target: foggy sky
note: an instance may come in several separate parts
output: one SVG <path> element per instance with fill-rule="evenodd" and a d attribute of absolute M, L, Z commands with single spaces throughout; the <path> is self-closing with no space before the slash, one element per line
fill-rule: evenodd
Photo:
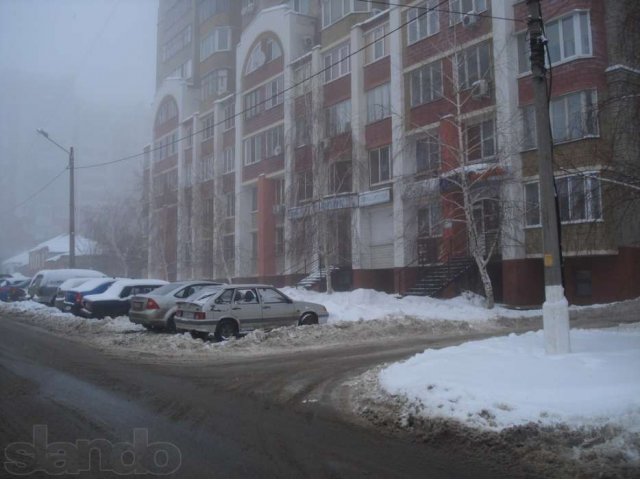
<path fill-rule="evenodd" d="M 66 167 L 67 155 L 35 133 L 36 128 L 43 128 L 59 143 L 66 147 L 75 146 L 77 166 L 107 161 L 140 152 L 150 140 L 150 108 L 155 88 L 157 0 L 0 0 L 0 260 L 33 246 L 35 242 L 66 232 L 68 224 L 68 173 L 65 173 L 40 194 L 19 208 L 15 208 Z M 115 166 L 77 171 L 76 180 L 77 213 L 81 214 L 82 208 L 104 201 L 126 189 L 131 191 L 142 161 L 133 160 Z"/>

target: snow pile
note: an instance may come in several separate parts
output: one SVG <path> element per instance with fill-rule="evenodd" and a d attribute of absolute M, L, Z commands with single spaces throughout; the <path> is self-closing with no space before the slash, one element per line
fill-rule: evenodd
<path fill-rule="evenodd" d="M 484 299 L 477 295 L 468 293 L 452 299 L 438 299 L 430 297 L 407 296 L 402 298 L 386 293 L 368 289 L 359 289 L 349 292 L 336 292 L 329 294 L 287 287 L 281 290 L 295 300 L 319 303 L 325 306 L 330 314 L 328 323 L 343 322 L 350 322 L 362 320 L 390 319 L 408 317 L 424 320 L 441 320 L 475 322 L 484 322 L 498 318 L 510 318 L 533 317 L 541 315 L 541 310 L 516 311 L 497 306 L 491 310 L 487 310 L 484 306 Z"/>
<path fill-rule="evenodd" d="M 6 312 L 20 314 L 29 321 L 34 324 L 40 325 L 55 331 L 63 333 L 70 333 L 75 332 L 80 334 L 101 333 L 126 333 L 146 330 L 142 326 L 134 324 L 129 321 L 128 317 L 124 316 L 114 318 L 108 317 L 101 319 L 87 319 L 75 316 L 73 314 L 62 312 L 56 308 L 32 301 L 0 304 L 1 309 Z"/>
<path fill-rule="evenodd" d="M 442 417 L 457 420 L 468 425 L 496 430 L 532 422 L 541 426 L 564 424 L 575 428 L 611 425 L 633 433 L 637 439 L 640 432 L 640 323 L 606 330 L 571 330 L 572 354 L 551 356 L 545 354 L 542 331 L 471 342 L 439 350 L 428 350 L 405 361 L 391 365 L 381 371 L 378 378 L 381 386 L 388 393 L 406 398 L 411 409 L 423 417 Z"/>

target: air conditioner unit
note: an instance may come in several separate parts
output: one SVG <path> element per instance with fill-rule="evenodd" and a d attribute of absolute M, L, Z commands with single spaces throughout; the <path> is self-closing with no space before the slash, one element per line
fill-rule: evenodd
<path fill-rule="evenodd" d="M 379 8 L 372 8 L 371 11 L 373 16 L 375 16 L 381 13 L 382 13 L 383 10 Z"/>
<path fill-rule="evenodd" d="M 462 19 L 462 23 L 465 28 L 467 28 L 471 27 L 477 23 L 479 17 L 478 17 L 477 13 L 473 10 L 463 15 Z"/>
<path fill-rule="evenodd" d="M 282 147 L 280 145 L 276 145 L 273 150 L 273 154 L 276 155 L 280 155 L 282 152 Z"/>
<path fill-rule="evenodd" d="M 319 148 L 324 150 L 324 149 L 328 148 L 329 144 L 329 140 L 328 138 L 324 138 L 319 141 Z"/>
<path fill-rule="evenodd" d="M 314 42 L 313 37 L 309 36 L 305 36 L 303 39 L 304 49 L 305 52 L 307 52 L 311 50 L 313 46 Z"/>
<path fill-rule="evenodd" d="M 490 92 L 489 91 L 489 84 L 488 80 L 484 79 L 480 79 L 472 83 L 472 96 L 477 99 L 482 98 L 488 97 Z"/>

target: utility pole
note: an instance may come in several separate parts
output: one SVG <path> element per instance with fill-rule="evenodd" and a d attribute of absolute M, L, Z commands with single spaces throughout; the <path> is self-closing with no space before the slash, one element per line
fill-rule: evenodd
<path fill-rule="evenodd" d="M 74 177 L 74 149 L 72 145 L 69 151 L 69 160 L 70 182 L 70 191 L 69 232 L 69 268 L 75 268 L 75 210 Z"/>
<path fill-rule="evenodd" d="M 552 146 L 545 60 L 545 50 L 546 40 L 543 35 L 540 0 L 527 0 L 528 12 L 528 30 L 530 43 L 532 79 L 536 115 L 537 147 L 539 171 L 540 199 L 542 228 L 545 289 L 545 301 L 543 305 L 543 323 L 546 353 L 551 354 L 570 353 L 569 322 L 568 302 L 565 297 L 562 283 L 561 256 L 559 241 L 559 230 L 556 206 L 556 192 L 554 183 L 552 159 Z"/>
<path fill-rule="evenodd" d="M 37 129 L 36 132 L 44 137 L 49 141 L 68 154 L 69 158 L 68 163 L 68 168 L 70 176 L 69 216 L 69 268 L 75 268 L 75 220 L 74 169 L 74 148 L 72 147 L 68 150 L 51 138 L 47 132 L 42 129 Z"/>

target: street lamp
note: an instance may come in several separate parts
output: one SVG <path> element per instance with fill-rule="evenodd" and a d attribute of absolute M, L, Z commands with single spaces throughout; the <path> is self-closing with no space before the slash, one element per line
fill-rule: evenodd
<path fill-rule="evenodd" d="M 49 137 L 48 133 L 42 129 L 36 129 L 37 133 L 41 135 L 69 155 L 69 162 L 68 166 L 70 177 L 69 215 L 69 268 L 75 268 L 75 212 L 74 189 L 74 148 L 70 147 L 68 150 Z"/>

